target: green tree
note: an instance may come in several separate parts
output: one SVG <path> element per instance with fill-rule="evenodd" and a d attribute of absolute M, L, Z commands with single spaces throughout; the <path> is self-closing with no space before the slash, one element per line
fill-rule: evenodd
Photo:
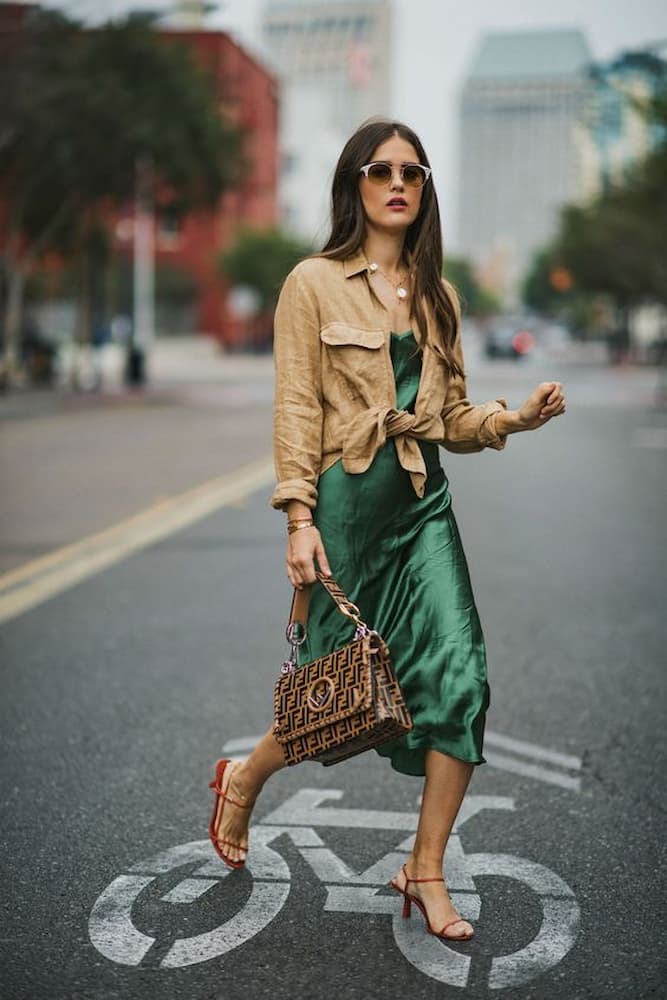
<path fill-rule="evenodd" d="M 214 204 L 224 189 L 235 182 L 242 161 L 241 132 L 221 117 L 213 81 L 196 65 L 188 50 L 175 41 L 158 37 L 146 20 L 134 18 L 90 31 L 55 13 L 39 10 L 26 17 L 18 30 L 5 31 L 0 38 L 0 198 L 4 211 L 0 245 L 6 277 L 5 364 L 10 371 L 15 367 L 20 347 L 21 307 L 24 284 L 45 251 L 51 249 L 80 258 L 83 269 L 91 259 L 87 249 L 112 208 L 133 199 L 138 163 L 151 162 L 150 186 L 157 197 L 165 196 L 181 213 Z M 91 286 L 84 275 L 82 289 Z"/>
<path fill-rule="evenodd" d="M 260 312 L 273 309 L 283 280 L 298 261 L 309 255 L 313 251 L 309 245 L 276 229 L 246 229 L 240 231 L 233 246 L 219 257 L 220 274 L 229 284 L 247 286 L 257 294 Z"/>
<path fill-rule="evenodd" d="M 556 255 L 555 243 L 543 248 L 536 253 L 524 280 L 522 288 L 522 300 L 527 306 L 540 313 L 557 319 L 571 329 L 573 333 L 581 333 L 595 325 L 594 318 L 600 310 L 596 305 L 600 296 L 593 293 L 581 291 L 575 287 L 573 276 Z"/>
<path fill-rule="evenodd" d="M 561 213 L 558 231 L 553 241 L 536 256 L 524 283 L 524 296 L 528 304 L 552 314 L 584 312 L 583 303 L 601 295 L 614 302 L 620 322 L 619 335 L 627 336 L 628 310 L 646 299 L 667 305 L 667 261 L 664 251 L 664 235 L 667 230 L 667 87 L 663 83 L 652 98 L 642 106 L 654 138 L 654 147 L 645 158 L 627 168 L 622 179 L 609 187 L 590 205 L 566 205 Z"/>
<path fill-rule="evenodd" d="M 445 278 L 453 284 L 461 298 L 463 312 L 473 316 L 483 316 L 496 312 L 499 307 L 498 299 L 490 292 L 482 287 L 476 279 L 471 264 L 467 259 L 460 257 L 445 257 L 444 274 Z"/>

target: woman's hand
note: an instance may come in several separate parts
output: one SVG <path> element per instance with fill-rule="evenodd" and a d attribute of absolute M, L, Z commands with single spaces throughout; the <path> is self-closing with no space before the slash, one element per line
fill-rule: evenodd
<path fill-rule="evenodd" d="M 519 409 L 517 413 L 520 430 L 533 430 L 542 426 L 552 418 L 561 414 L 565 411 L 565 401 L 561 383 L 557 382 L 544 382 L 539 384 Z"/>
<path fill-rule="evenodd" d="M 327 559 L 319 531 L 315 526 L 298 529 L 288 536 L 287 553 L 286 558 L 288 578 L 293 586 L 300 590 L 307 584 L 315 582 L 315 560 L 320 571 L 327 575 L 332 575 Z"/>

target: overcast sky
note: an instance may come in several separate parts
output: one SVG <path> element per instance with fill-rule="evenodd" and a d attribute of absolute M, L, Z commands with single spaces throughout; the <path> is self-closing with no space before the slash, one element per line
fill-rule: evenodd
<path fill-rule="evenodd" d="M 661 40 L 667 41 L 667 4 L 662 0 L 557 0 L 433 0 L 394 0 L 394 21 L 393 86 L 388 111 L 410 124 L 421 137 L 432 163 L 444 218 L 445 242 L 450 251 L 456 249 L 456 217 L 458 138 L 458 96 L 462 78 L 482 32 L 493 30 L 559 27 L 583 29 L 594 59 L 608 59 L 622 50 Z M 259 25 L 263 0 L 226 0 L 217 4 L 218 12 L 208 16 L 207 25 L 227 30 L 254 52 L 259 52 Z M 169 0 L 60 0 L 54 3 L 75 16 L 118 17 L 131 8 L 166 10 L 176 5 Z"/>

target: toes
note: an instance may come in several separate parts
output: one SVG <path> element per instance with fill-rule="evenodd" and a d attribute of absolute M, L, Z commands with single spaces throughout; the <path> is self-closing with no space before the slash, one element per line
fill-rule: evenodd
<path fill-rule="evenodd" d="M 471 937 L 473 933 L 473 929 L 471 924 L 463 919 L 459 919 L 452 927 L 453 934 L 451 936 L 455 938 L 464 938 Z"/>
<path fill-rule="evenodd" d="M 248 844 L 241 845 L 234 841 L 226 838 L 220 835 L 217 840 L 220 851 L 229 859 L 234 862 L 246 860 L 248 851 Z"/>

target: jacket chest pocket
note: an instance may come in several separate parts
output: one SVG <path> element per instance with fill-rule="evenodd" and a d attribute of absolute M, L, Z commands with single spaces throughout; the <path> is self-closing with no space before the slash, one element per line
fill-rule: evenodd
<path fill-rule="evenodd" d="M 320 335 L 327 366 L 335 377 L 335 383 L 347 398 L 361 398 L 371 403 L 378 390 L 383 391 L 385 387 L 386 375 L 386 361 L 384 348 L 386 336 L 382 329 L 365 329 L 338 322 L 328 324 L 320 330 Z"/>

